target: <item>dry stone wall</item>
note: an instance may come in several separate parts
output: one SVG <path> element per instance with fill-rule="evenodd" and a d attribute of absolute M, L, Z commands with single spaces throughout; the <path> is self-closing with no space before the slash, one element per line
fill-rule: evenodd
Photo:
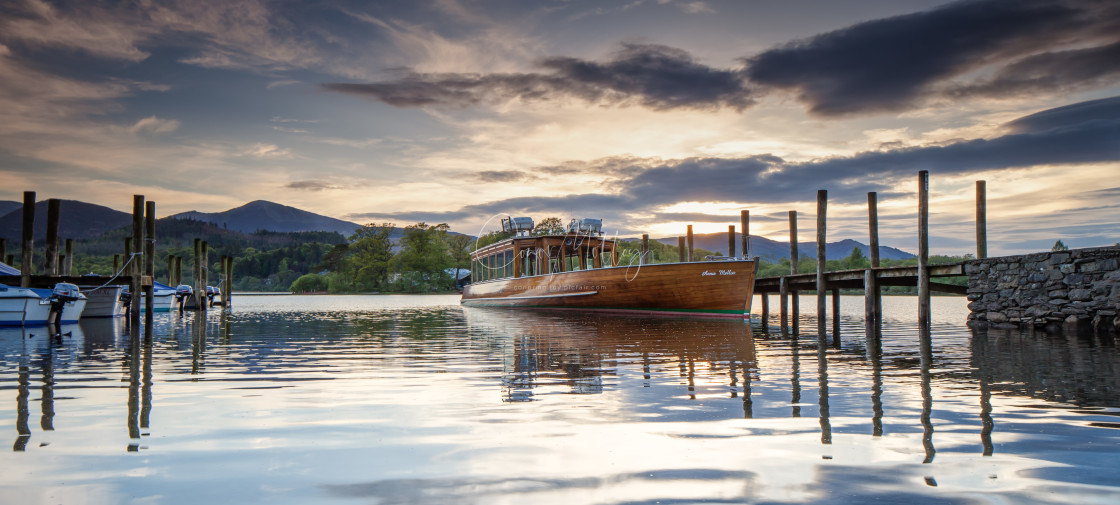
<path fill-rule="evenodd" d="M 969 324 L 982 324 L 996 327 L 1060 325 L 1064 324 L 1091 325 L 1098 329 L 1116 329 L 1120 319 L 1116 317 L 1120 309 L 1120 247 L 1103 247 L 974 260 L 965 264 L 965 271 L 968 275 Z"/>

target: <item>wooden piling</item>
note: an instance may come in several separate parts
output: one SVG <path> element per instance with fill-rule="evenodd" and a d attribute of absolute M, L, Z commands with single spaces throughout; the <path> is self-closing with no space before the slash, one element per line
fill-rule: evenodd
<path fill-rule="evenodd" d="M 728 225 L 728 257 L 731 258 L 735 257 L 735 249 L 736 245 L 735 234 L 735 225 Z"/>
<path fill-rule="evenodd" d="M 66 260 L 62 263 L 62 275 L 67 276 L 72 276 L 73 252 L 73 239 L 68 238 L 64 240 L 65 248 L 64 246 Z"/>
<path fill-rule="evenodd" d="M 678 262 L 687 262 L 686 253 L 686 238 L 683 236 L 678 236 Z"/>
<path fill-rule="evenodd" d="M 878 231 L 877 214 L 877 192 L 868 192 L 869 233 L 869 254 L 872 267 L 880 267 L 880 262 Z"/>
<path fill-rule="evenodd" d="M 792 210 L 788 212 L 789 226 L 790 264 L 790 271 L 791 275 L 797 275 L 799 266 L 798 263 L 799 253 L 797 219 L 797 210 Z M 795 289 L 787 289 L 790 298 L 789 303 L 789 307 L 792 324 L 794 328 L 792 332 L 797 333 L 799 328 L 799 292 Z"/>
<path fill-rule="evenodd" d="M 641 258 L 639 264 L 649 264 L 649 234 L 643 234 L 641 244 Z M 585 261 L 581 258 L 581 264 Z M 586 269 L 585 267 L 581 266 L 582 269 Z"/>
<path fill-rule="evenodd" d="M 826 252 L 826 236 L 827 190 L 818 190 L 817 195 L 817 261 L 816 276 L 817 306 L 818 338 L 824 338 L 827 326 L 826 319 L 826 287 L 825 274 Z"/>
<path fill-rule="evenodd" d="M 866 269 L 864 273 L 865 309 L 865 324 L 869 328 L 873 328 L 875 323 L 878 319 L 876 312 L 876 307 L 878 287 L 877 279 L 875 273 L 872 269 Z"/>
<path fill-rule="evenodd" d="M 197 302 L 196 309 L 201 305 L 201 300 L 199 297 L 199 293 L 201 274 L 201 269 L 200 265 L 201 257 L 201 238 L 194 238 L 194 251 L 192 267 L 192 284 L 194 293 L 193 298 Z"/>
<path fill-rule="evenodd" d="M 831 288 L 832 316 L 833 341 L 834 345 L 838 345 L 840 342 L 840 288 Z"/>
<path fill-rule="evenodd" d="M 59 263 L 58 259 L 59 249 L 60 200 L 53 198 L 48 200 L 47 219 L 45 261 L 44 266 L 46 275 L 59 275 Z"/>
<path fill-rule="evenodd" d="M 872 324 L 881 319 L 881 292 L 876 273 L 873 269 L 880 266 L 880 262 L 877 215 L 877 192 L 868 192 L 868 202 L 870 257 L 871 268 L 865 271 L 864 287 L 865 293 L 865 319 Z"/>
<path fill-rule="evenodd" d="M 177 255 L 175 257 L 175 280 L 172 284 L 173 286 L 177 286 L 182 283 L 182 273 L 181 269 L 182 265 L 182 257 Z"/>
<path fill-rule="evenodd" d="M 976 182 L 976 236 L 977 258 L 982 259 L 987 258 L 986 235 L 986 181 L 980 180 Z"/>
<path fill-rule="evenodd" d="M 0 238 L 0 261 L 7 257 L 7 239 Z"/>
<path fill-rule="evenodd" d="M 206 293 L 206 288 L 209 282 L 208 273 L 208 241 L 201 241 L 201 261 L 200 266 L 202 291 L 200 293 L 200 306 L 204 311 L 207 307 L 207 303 L 208 299 Z M 540 271 L 545 271 L 543 267 Z"/>
<path fill-rule="evenodd" d="M 929 328 L 931 319 L 931 290 L 928 263 L 928 235 L 929 185 L 928 171 L 920 171 L 918 175 L 919 191 L 919 204 L 918 227 L 919 242 L 918 269 L 918 288 L 919 308 L 918 312 L 919 328 Z"/>
<path fill-rule="evenodd" d="M 148 279 L 143 288 L 146 298 L 145 303 L 146 319 L 146 324 L 150 327 L 154 312 L 154 281 L 155 259 L 155 201 L 145 201 L 145 208 L 144 274 Z"/>
<path fill-rule="evenodd" d="M 227 260 L 228 264 L 226 274 L 226 288 L 223 292 L 223 302 L 226 307 L 231 307 L 231 303 L 233 280 L 233 268 L 234 262 L 233 257 L 228 257 Z"/>
<path fill-rule="evenodd" d="M 113 268 L 112 272 L 114 276 L 115 275 L 119 272 L 120 266 L 120 255 L 118 254 L 114 254 L 113 259 Z"/>
<path fill-rule="evenodd" d="M 135 303 L 130 304 L 130 317 L 132 321 L 139 323 L 140 309 L 141 283 L 140 275 L 142 271 L 144 234 L 143 225 L 144 195 L 134 195 L 133 210 L 133 232 L 132 249 L 133 259 L 130 270 L 131 276 L 130 289 Z"/>
<path fill-rule="evenodd" d="M 690 262 L 694 261 L 694 245 L 693 226 L 688 224 L 687 229 L 686 237 L 688 254 L 688 261 Z"/>
<path fill-rule="evenodd" d="M 10 266 L 14 266 L 15 263 L 14 258 L 14 254 L 7 254 L 5 258 L 5 263 Z"/>
<path fill-rule="evenodd" d="M 36 193 L 32 191 L 25 191 L 22 211 L 21 248 L 21 287 L 25 288 L 30 287 L 30 278 L 33 272 L 33 233 L 35 209 L 35 203 Z"/>
<path fill-rule="evenodd" d="M 167 258 L 167 284 L 174 287 L 176 285 L 174 273 L 175 255 L 169 254 Z"/>
<path fill-rule="evenodd" d="M 769 302 L 767 293 L 759 293 L 761 305 L 761 319 L 762 327 L 765 332 L 768 327 L 769 309 Z"/>
<path fill-rule="evenodd" d="M 780 310 L 780 329 L 783 334 L 787 333 L 789 328 L 789 314 L 788 310 L 789 288 L 787 277 L 783 276 L 779 278 Z"/>
<path fill-rule="evenodd" d="M 742 250 L 742 257 L 746 258 L 750 257 L 749 242 L 749 210 L 741 210 L 741 224 L 742 232 L 741 236 Z"/>

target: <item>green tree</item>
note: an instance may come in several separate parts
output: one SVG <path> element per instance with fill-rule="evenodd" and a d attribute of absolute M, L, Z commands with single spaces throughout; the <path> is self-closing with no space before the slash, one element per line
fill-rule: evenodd
<path fill-rule="evenodd" d="M 380 224 L 371 223 L 361 226 L 350 238 L 350 244 L 347 250 L 347 256 L 343 262 L 340 272 L 344 277 L 350 279 L 350 288 L 359 291 L 380 289 L 386 284 L 390 261 L 393 257 L 390 237 L 395 225 L 387 222 Z"/>
<path fill-rule="evenodd" d="M 535 236 L 554 235 L 561 235 L 566 233 L 566 228 L 559 217 L 547 217 L 540 220 L 534 227 L 531 234 Z"/>
<path fill-rule="evenodd" d="M 413 292 L 428 291 L 434 289 L 447 289 L 452 285 L 451 277 L 444 271 L 453 265 L 453 259 L 449 253 L 446 238 L 449 227 L 446 223 L 431 225 L 420 222 L 406 227 L 399 242 L 400 250 L 393 259 L 403 290 Z"/>
<path fill-rule="evenodd" d="M 306 274 L 296 279 L 290 286 L 289 291 L 295 293 L 324 292 L 329 290 L 329 279 L 318 274 L 313 273 Z"/>
<path fill-rule="evenodd" d="M 1056 242 L 1052 248 L 1052 251 L 1067 251 L 1070 249 L 1060 240 L 1056 241 Z"/>

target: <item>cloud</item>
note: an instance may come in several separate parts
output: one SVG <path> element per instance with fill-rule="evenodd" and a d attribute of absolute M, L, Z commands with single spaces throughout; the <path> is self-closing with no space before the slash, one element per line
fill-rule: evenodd
<path fill-rule="evenodd" d="M 754 84 L 793 91 L 812 113 L 827 117 L 854 113 L 906 110 L 924 99 L 940 96 L 982 95 L 989 96 L 1057 88 L 1095 81 L 1118 71 L 1114 45 L 1120 41 L 1120 5 L 1089 0 L 1028 0 L 1020 1 L 982 0 L 953 3 L 933 10 L 861 23 L 771 49 L 746 60 L 746 73 Z M 983 68 L 995 69 L 995 78 L 968 84 L 949 84 L 952 79 Z"/>
<path fill-rule="evenodd" d="M 410 72 L 394 80 L 369 83 L 328 83 L 321 85 L 327 90 L 364 96 L 396 107 L 445 106 L 460 107 L 517 100 L 528 101 L 546 101 L 572 98 L 599 105 L 620 106 L 638 105 L 655 110 L 688 109 L 713 110 L 726 107 L 741 111 L 753 103 L 738 71 L 715 69 L 698 63 L 685 51 L 660 45 L 625 44 L 609 62 L 601 63 L 567 57 L 546 58 L 538 63 L 540 73 L 496 73 L 487 75 L 455 73 L 427 74 Z"/>
<path fill-rule="evenodd" d="M 1007 123 L 1005 126 L 1012 131 L 1021 133 L 1046 131 L 1052 129 L 1097 120 L 1114 120 L 1120 117 L 1120 96 L 1083 102 L 1047 110 L 1026 116 Z"/>
<path fill-rule="evenodd" d="M 243 149 L 242 154 L 248 156 L 267 159 L 289 159 L 294 157 L 290 150 L 278 146 L 273 144 L 257 143 Z"/>
<path fill-rule="evenodd" d="M 133 133 L 140 133 L 159 134 L 172 132 L 178 129 L 180 122 L 176 120 L 162 119 L 154 116 L 141 119 L 128 130 Z"/>
<path fill-rule="evenodd" d="M 339 189 L 342 187 L 318 180 L 303 180 L 301 181 L 294 181 L 284 186 L 284 188 L 311 191 L 319 191 L 335 189 Z"/>
<path fill-rule="evenodd" d="M 540 177 L 527 172 L 516 170 L 504 170 L 500 171 L 487 171 L 477 172 L 475 175 L 478 182 L 487 183 L 495 182 L 502 183 L 521 182 L 534 181 L 540 179 Z"/>
<path fill-rule="evenodd" d="M 1013 133 L 990 139 L 973 139 L 941 144 L 860 153 L 805 162 L 792 162 L 770 155 L 735 158 L 693 158 L 665 161 L 635 158 L 602 159 L 610 180 L 603 193 L 511 198 L 462 207 L 458 210 L 439 214 L 442 221 L 509 213 L 565 213 L 587 209 L 617 217 L 616 223 L 626 221 L 622 216 L 654 212 L 680 202 L 747 202 L 764 205 L 813 200 L 816 189 L 828 189 L 830 199 L 845 202 L 864 202 L 867 192 L 877 191 L 881 200 L 895 196 L 894 189 L 899 183 L 913 178 L 919 170 L 929 170 L 931 175 L 954 176 L 1009 169 L 1025 169 L 1047 165 L 1113 163 L 1120 162 L 1120 118 L 1099 119 L 1100 111 L 1087 114 L 1087 110 L 1113 108 L 1120 97 L 1056 108 L 1011 122 Z M 594 167 L 575 163 L 580 170 L 595 171 Z M 390 215 L 416 217 L 416 212 Z M 1043 123 L 1049 128 L 1035 131 Z"/>

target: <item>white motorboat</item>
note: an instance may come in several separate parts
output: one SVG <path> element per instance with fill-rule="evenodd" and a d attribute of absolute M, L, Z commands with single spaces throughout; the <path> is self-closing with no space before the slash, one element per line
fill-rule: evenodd
<path fill-rule="evenodd" d="M 50 304 L 46 303 L 42 296 L 32 289 L 0 285 L 0 326 L 33 326 L 46 324 L 50 309 Z"/>
<path fill-rule="evenodd" d="M 124 286 L 116 285 L 110 285 L 94 288 L 83 289 L 82 293 L 87 297 L 87 302 L 84 310 L 81 318 L 116 317 L 125 314 L 125 306 L 121 300 L 121 296 Z"/>

